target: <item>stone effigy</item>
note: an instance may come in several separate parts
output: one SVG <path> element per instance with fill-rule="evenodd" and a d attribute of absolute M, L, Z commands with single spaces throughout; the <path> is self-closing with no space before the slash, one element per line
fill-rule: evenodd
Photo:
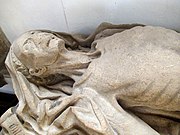
<path fill-rule="evenodd" d="M 157 135 L 161 134 L 166 135 L 180 135 L 180 34 L 172 30 L 159 27 L 145 26 L 136 24 L 134 25 L 114 25 L 103 22 L 94 33 L 87 37 L 79 35 L 71 35 L 66 33 L 62 33 L 49 31 L 30 31 L 24 34 L 14 42 L 6 59 L 6 64 L 12 79 L 14 91 L 18 98 L 19 102 L 17 106 L 11 108 L 1 117 L 0 121 L 3 135 L 32 135 L 36 134 L 45 135 L 71 135 L 75 134 L 82 135 Z"/>

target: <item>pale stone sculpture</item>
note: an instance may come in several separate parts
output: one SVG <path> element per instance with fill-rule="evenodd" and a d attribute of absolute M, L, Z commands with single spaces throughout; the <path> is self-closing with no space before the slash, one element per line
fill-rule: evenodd
<path fill-rule="evenodd" d="M 172 30 L 159 27 L 128 25 L 116 25 L 104 24 L 99 27 L 95 33 L 86 38 L 67 34 L 47 31 L 30 31 L 21 36 L 11 47 L 10 51 L 6 60 L 6 64 L 11 75 L 14 89 L 19 101 L 17 106 L 9 109 L 1 118 L 0 124 L 3 127 L 2 134 L 23 135 L 32 135 L 36 134 L 45 135 L 75 135 L 73 134 L 85 135 L 157 135 L 161 134 L 166 135 L 180 135 L 180 34 Z"/>

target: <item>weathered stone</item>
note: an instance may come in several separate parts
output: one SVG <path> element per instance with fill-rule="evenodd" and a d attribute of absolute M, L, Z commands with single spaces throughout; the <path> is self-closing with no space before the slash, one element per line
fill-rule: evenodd
<path fill-rule="evenodd" d="M 5 134 L 41 134 L 54 135 L 58 134 L 67 135 L 73 134 L 108 135 L 156 135 L 160 134 L 167 135 L 179 135 L 180 131 L 180 61 L 180 34 L 172 30 L 159 27 L 130 25 L 119 25 L 103 24 L 93 34 L 86 38 L 82 38 L 79 36 L 74 36 L 69 34 L 46 31 L 31 31 L 26 33 L 14 42 L 6 60 L 7 65 L 11 74 L 15 92 L 18 98 L 19 102 L 18 106 L 8 110 L 1 118 L 0 124 L 3 128 L 2 132 Z"/>

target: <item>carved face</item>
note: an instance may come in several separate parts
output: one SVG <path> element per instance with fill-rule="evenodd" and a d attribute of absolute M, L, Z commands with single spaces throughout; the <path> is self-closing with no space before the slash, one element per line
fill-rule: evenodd
<path fill-rule="evenodd" d="M 43 77 L 45 77 L 51 74 L 55 74 L 57 73 L 64 74 L 68 76 L 70 76 L 76 73 L 78 73 L 78 69 L 86 68 L 89 62 L 90 62 L 90 58 L 86 55 L 86 53 L 74 51 L 71 51 L 65 48 L 65 44 L 64 40 L 61 39 L 50 33 L 43 32 L 39 31 L 31 31 L 22 35 L 13 45 L 13 51 L 20 61 L 29 69 L 29 73 L 34 76 Z"/>

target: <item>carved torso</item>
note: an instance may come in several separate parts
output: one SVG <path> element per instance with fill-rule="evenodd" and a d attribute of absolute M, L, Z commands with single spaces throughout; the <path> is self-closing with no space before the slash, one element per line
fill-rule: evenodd
<path fill-rule="evenodd" d="M 171 118 L 180 118 L 178 112 L 176 112 L 180 110 L 179 87 L 180 89 L 180 58 L 179 53 L 180 49 L 177 49 L 179 45 L 180 41 L 180 37 L 176 35 L 173 31 L 165 31 L 161 29 L 155 31 L 153 27 L 141 28 L 136 28 L 138 27 L 128 30 L 122 33 L 118 33 L 114 35 L 98 41 L 94 41 L 97 43 L 96 48 L 102 53 L 100 57 L 92 61 L 84 75 L 77 85 L 77 87 L 89 87 L 95 89 L 102 95 L 107 98 L 107 100 L 115 98 L 122 107 L 126 109 L 134 111 L 138 113 L 143 113 L 157 115 L 164 115 Z M 161 34 L 167 32 L 172 33 L 171 38 L 170 34 L 165 36 Z M 143 35 L 139 34 L 143 31 Z M 173 43 L 169 38 L 173 39 Z M 148 31 L 151 30 L 151 33 Z"/>
<path fill-rule="evenodd" d="M 4 134 L 13 134 L 16 132 L 30 135 L 39 134 L 56 135 L 60 134 L 65 135 L 77 134 L 81 135 L 116 135 L 120 134 L 129 135 L 157 135 L 161 134 L 170 135 L 177 135 L 180 131 L 180 126 L 179 122 L 180 118 L 180 94 L 180 34 L 174 31 L 158 27 L 144 26 L 146 27 L 129 27 L 128 30 L 122 29 L 115 25 L 107 25 L 113 29 L 109 35 L 105 30 L 101 33 L 103 27 L 99 27 L 96 32 L 86 39 L 79 39 L 67 34 L 49 33 L 38 31 L 27 33 L 14 43 L 6 59 L 6 63 L 12 77 L 15 91 L 19 101 L 18 106 L 8 110 L 0 120 L 0 124 L 2 125 Z M 74 41 L 71 46 L 71 40 Z M 78 48 L 78 42 L 81 46 Z M 105 34 L 103 38 L 101 34 Z"/>

